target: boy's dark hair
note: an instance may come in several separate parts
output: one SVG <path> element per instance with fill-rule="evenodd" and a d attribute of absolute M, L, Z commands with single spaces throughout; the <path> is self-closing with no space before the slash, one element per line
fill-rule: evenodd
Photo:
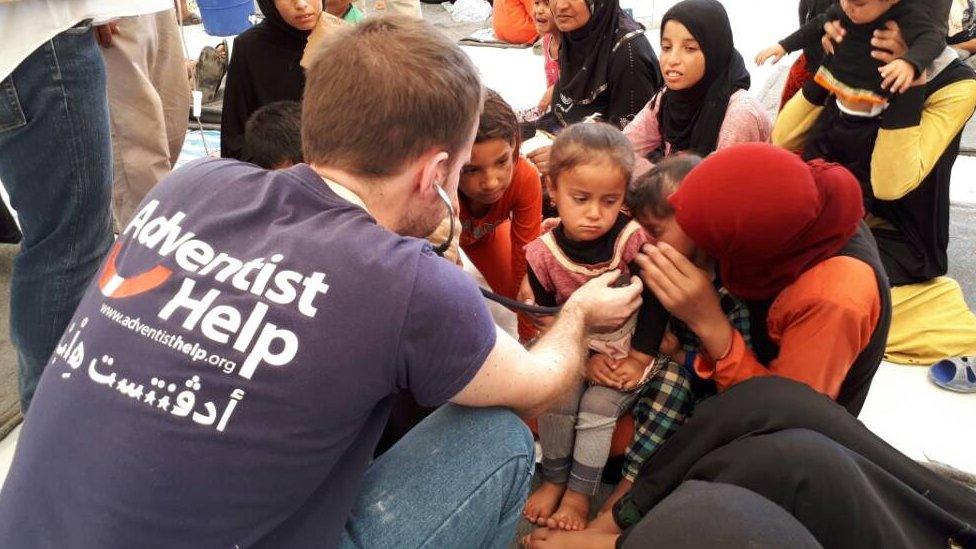
<path fill-rule="evenodd" d="M 502 139 L 511 144 L 517 157 L 521 143 L 521 130 L 515 114 L 510 105 L 494 90 L 486 89 L 485 99 L 476 136 L 475 143 L 480 143 L 494 139 Z"/>
<path fill-rule="evenodd" d="M 271 169 L 285 162 L 293 164 L 303 163 L 301 136 L 301 104 L 295 101 L 277 101 L 264 106 L 255 111 L 246 122 L 242 159 L 267 169 Z"/>
<path fill-rule="evenodd" d="M 674 211 L 667 199 L 679 186 L 681 182 L 702 160 L 699 156 L 692 154 L 681 154 L 663 159 L 650 170 L 629 184 L 625 197 L 625 204 L 632 214 L 647 213 L 656 218 L 666 218 L 673 215 Z"/>
<path fill-rule="evenodd" d="M 480 114 L 483 98 L 483 88 L 477 71 L 469 57 L 429 23 L 402 15 L 370 17 L 358 25 L 332 32 L 312 53 L 303 98 L 302 136 L 304 157 L 308 163 L 327 165 L 367 178 L 376 179 L 400 173 L 408 163 L 434 148 L 447 152 L 453 159 L 467 142 Z"/>
<path fill-rule="evenodd" d="M 557 184 L 561 173 L 584 164 L 601 160 L 606 160 L 619 169 L 628 182 L 631 177 L 635 161 L 632 144 L 618 128 L 606 123 L 591 123 L 575 123 L 562 131 L 553 144 L 550 152 L 549 177 L 553 184 Z"/>

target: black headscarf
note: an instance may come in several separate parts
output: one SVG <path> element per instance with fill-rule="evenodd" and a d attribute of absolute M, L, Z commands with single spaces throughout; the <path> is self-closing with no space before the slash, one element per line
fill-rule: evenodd
<path fill-rule="evenodd" d="M 559 92 L 575 102 L 582 103 L 590 102 L 608 87 L 608 78 L 611 59 L 615 46 L 630 33 L 643 30 L 642 26 L 619 8 L 619 0 L 586 0 L 591 16 L 589 22 L 579 29 L 562 35 L 559 56 L 560 74 L 571 75 L 569 79 L 559 81 Z"/>
<path fill-rule="evenodd" d="M 257 3 L 265 19 L 255 28 L 260 29 L 264 32 L 274 36 L 283 43 L 290 42 L 304 49 L 306 43 L 311 31 L 304 31 L 291 26 L 284 19 L 281 15 L 276 6 L 274 0 L 257 0 Z"/>
<path fill-rule="evenodd" d="M 265 19 L 236 38 L 228 69 L 222 112 L 221 133 L 221 153 L 223 157 L 241 158 L 243 147 L 243 136 L 247 120 L 255 110 L 271 102 L 286 100 L 301 101 L 305 81 L 304 72 L 299 64 L 310 32 L 297 29 L 287 23 L 276 8 L 274 0 L 257 0 Z"/>
<path fill-rule="evenodd" d="M 737 90 L 750 88 L 750 77 L 741 56 L 734 47 L 731 27 L 725 8 L 716 0 L 684 0 L 671 8 L 663 17 L 661 27 L 662 33 L 667 22 L 673 20 L 684 25 L 698 42 L 705 57 L 705 72 L 701 80 L 690 88 L 678 91 L 670 90 L 663 94 L 658 112 L 658 121 L 664 141 L 670 144 L 673 151 L 691 151 L 703 156 L 715 151 L 720 130 L 724 120 L 730 97 Z"/>

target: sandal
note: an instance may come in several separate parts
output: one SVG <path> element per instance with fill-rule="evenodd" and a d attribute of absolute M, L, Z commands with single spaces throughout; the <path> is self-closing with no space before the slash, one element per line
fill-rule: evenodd
<path fill-rule="evenodd" d="M 932 365 L 929 371 L 929 377 L 931 381 L 940 387 L 951 391 L 963 393 L 976 393 L 976 361 L 964 356 L 944 359 Z"/>

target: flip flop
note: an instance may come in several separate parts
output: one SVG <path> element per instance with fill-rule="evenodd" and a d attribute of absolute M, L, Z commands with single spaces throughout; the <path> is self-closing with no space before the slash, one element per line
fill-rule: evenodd
<path fill-rule="evenodd" d="M 976 360 L 963 356 L 944 359 L 932 365 L 929 371 L 929 377 L 931 381 L 940 387 L 951 391 L 963 393 L 976 393 Z"/>

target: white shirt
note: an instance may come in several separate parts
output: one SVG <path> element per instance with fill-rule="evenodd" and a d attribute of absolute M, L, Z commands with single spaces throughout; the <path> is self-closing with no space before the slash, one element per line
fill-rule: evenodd
<path fill-rule="evenodd" d="M 23 60 L 43 44 L 58 34 L 88 18 L 99 24 L 119 17 L 148 14 L 174 8 L 173 0 L 16 0 L 8 3 L 0 0 L 0 81 L 9 76 Z"/>

